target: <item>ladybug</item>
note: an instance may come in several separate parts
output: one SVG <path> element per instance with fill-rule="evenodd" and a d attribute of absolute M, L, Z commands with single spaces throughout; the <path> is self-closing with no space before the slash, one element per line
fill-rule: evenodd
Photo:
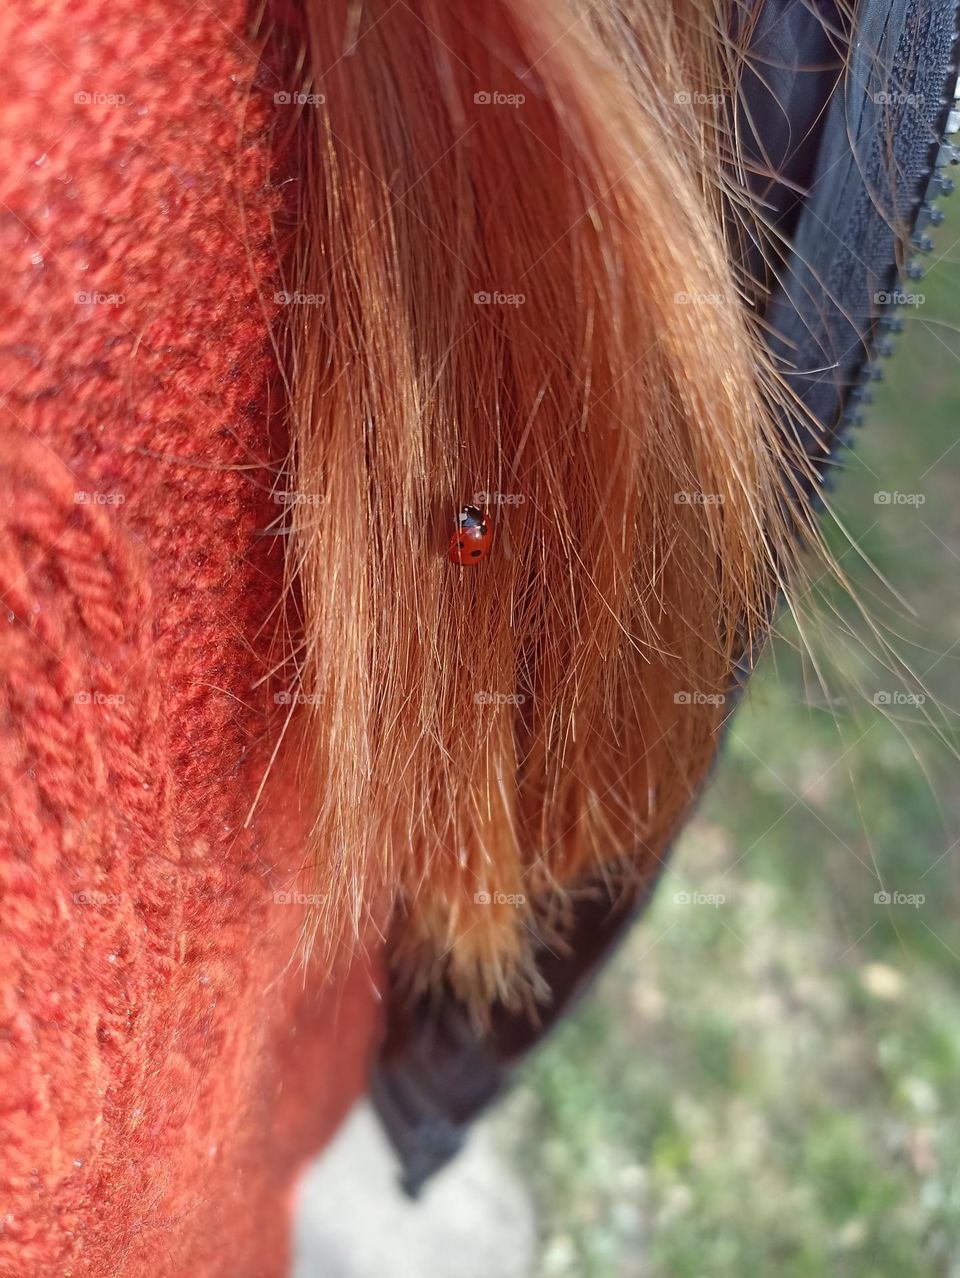
<path fill-rule="evenodd" d="M 456 521 L 456 529 L 449 544 L 448 557 L 450 562 L 462 566 L 470 566 L 480 563 L 489 552 L 493 539 L 492 526 L 484 509 L 470 504 L 461 508 Z"/>

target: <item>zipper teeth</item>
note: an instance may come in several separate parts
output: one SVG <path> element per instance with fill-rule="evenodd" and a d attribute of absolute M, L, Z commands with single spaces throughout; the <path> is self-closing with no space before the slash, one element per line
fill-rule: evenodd
<path fill-rule="evenodd" d="M 940 226 L 945 216 L 935 201 L 952 195 L 957 183 L 945 173 L 948 168 L 960 165 L 960 114 L 960 71 L 955 80 L 953 93 L 938 151 L 920 203 L 912 233 L 908 242 L 912 253 L 902 274 L 897 277 L 898 285 L 905 281 L 912 283 L 924 277 L 926 273 L 919 255 L 930 253 L 935 245 L 926 229 Z M 870 346 L 870 353 L 861 371 L 860 380 L 851 390 L 835 436 L 835 446 L 846 447 L 850 445 L 850 428 L 862 425 L 864 419 L 861 408 L 874 402 L 870 384 L 883 380 L 884 370 L 880 361 L 894 354 L 893 335 L 903 332 L 904 320 L 897 314 L 902 308 L 904 302 L 898 302 L 887 307 L 884 315 L 878 320 Z"/>

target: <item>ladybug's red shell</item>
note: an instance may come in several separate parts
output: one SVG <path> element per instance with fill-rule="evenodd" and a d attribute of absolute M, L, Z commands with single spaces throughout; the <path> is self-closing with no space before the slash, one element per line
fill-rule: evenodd
<path fill-rule="evenodd" d="M 449 544 L 448 557 L 450 562 L 463 566 L 471 566 L 482 562 L 490 550 L 493 539 L 493 529 L 485 511 L 477 506 L 463 506 L 457 517 L 457 526 Z"/>

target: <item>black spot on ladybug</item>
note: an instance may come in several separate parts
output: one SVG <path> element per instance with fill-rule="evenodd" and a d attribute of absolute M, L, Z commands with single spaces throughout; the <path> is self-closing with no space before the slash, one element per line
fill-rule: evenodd
<path fill-rule="evenodd" d="M 458 546 L 461 550 L 465 548 L 465 542 L 462 538 L 458 542 Z"/>
<path fill-rule="evenodd" d="M 480 558 L 483 552 L 478 549 L 470 552 L 470 558 Z"/>

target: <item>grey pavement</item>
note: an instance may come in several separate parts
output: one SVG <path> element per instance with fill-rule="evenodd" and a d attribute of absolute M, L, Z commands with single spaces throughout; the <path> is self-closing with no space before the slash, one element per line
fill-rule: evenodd
<path fill-rule="evenodd" d="M 295 1220 L 295 1259 L 292 1278 L 532 1278 L 536 1252 L 536 1225 L 531 1201 L 525 1187 L 497 1152 L 487 1128 L 479 1123 L 460 1157 L 427 1186 L 418 1202 L 412 1202 L 399 1190 L 396 1160 L 369 1106 L 363 1102 L 353 1112 L 333 1143 L 307 1172 L 301 1185 Z"/>

